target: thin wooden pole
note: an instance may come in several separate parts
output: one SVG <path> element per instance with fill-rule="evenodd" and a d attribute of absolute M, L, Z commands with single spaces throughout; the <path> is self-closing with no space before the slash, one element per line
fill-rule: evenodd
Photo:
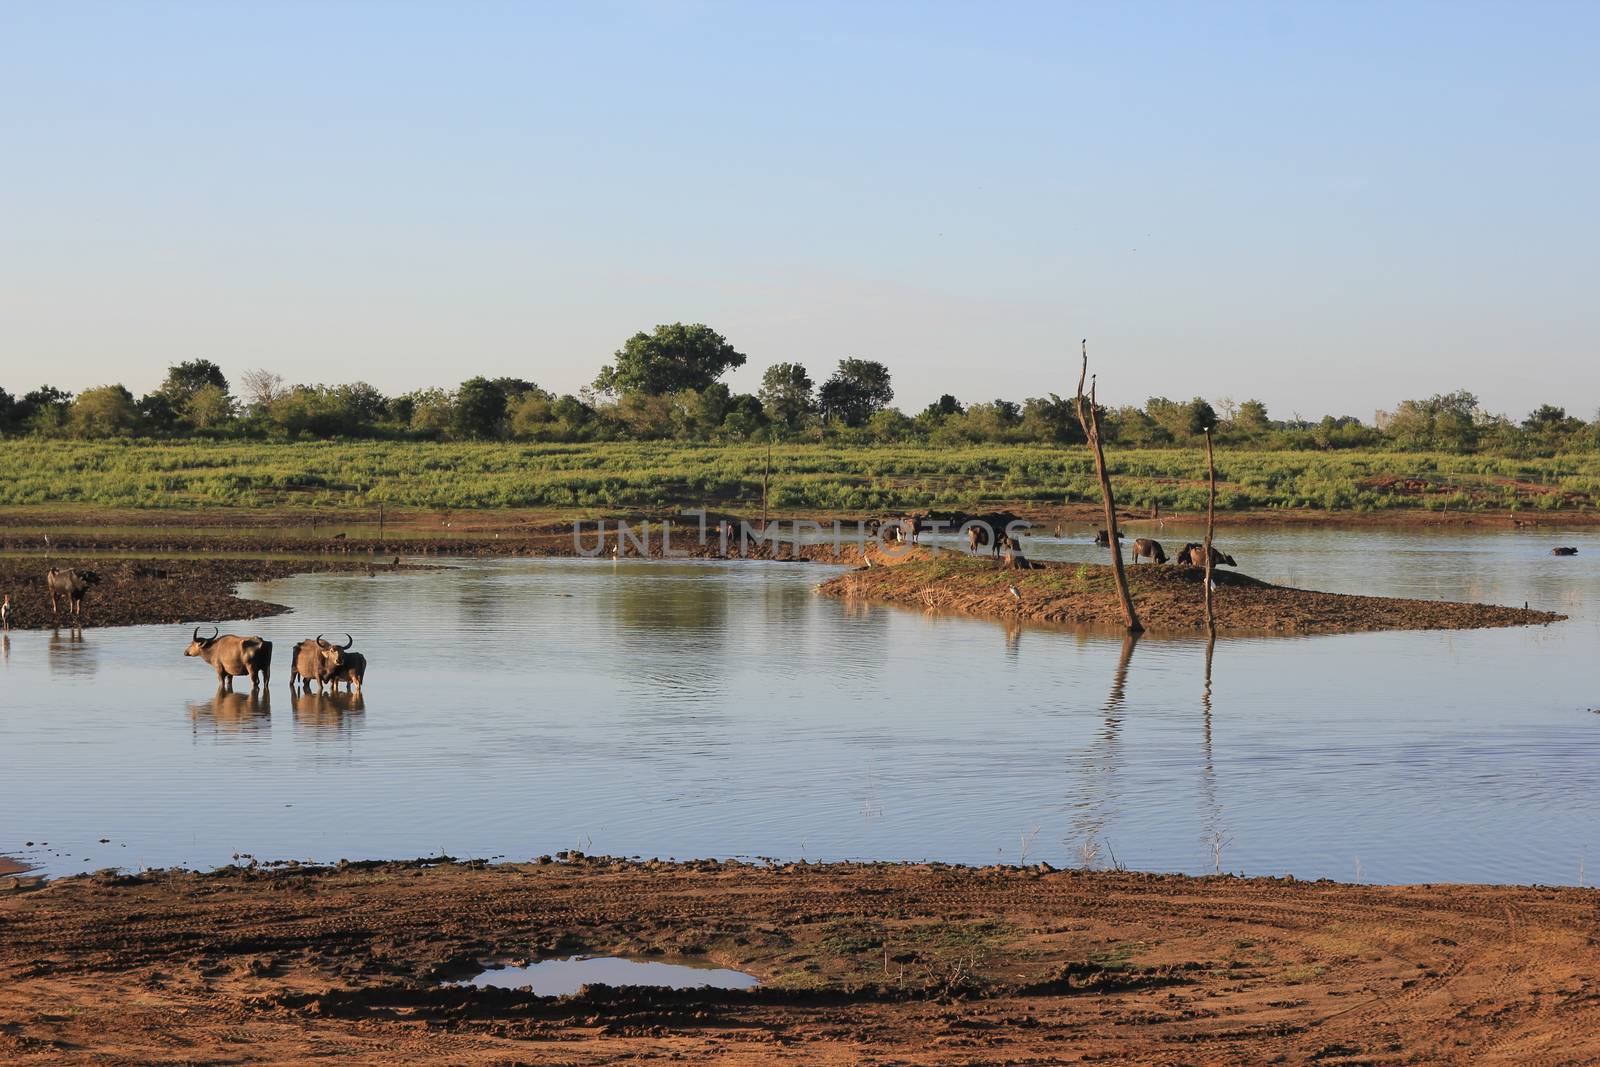
<path fill-rule="evenodd" d="M 769 439 L 766 457 L 766 461 L 763 478 L 763 488 L 762 531 L 765 532 L 768 522 L 768 491 L 770 475 L 772 448 L 771 440 Z"/>
<path fill-rule="evenodd" d="M 1113 492 L 1102 449 L 1095 383 L 1091 381 L 1087 398 L 1084 392 L 1084 384 L 1087 377 L 1086 339 L 1082 348 L 1082 360 L 1076 402 L 1078 417 L 1093 454 L 1102 495 L 1111 555 L 1114 579 L 1128 630 L 1137 633 L 1143 630 L 1130 594 L 1120 548 L 1120 534 L 1117 525 Z"/>
<path fill-rule="evenodd" d="M 1213 576 L 1212 546 L 1214 529 L 1216 483 L 1211 427 L 1206 427 L 1205 432 L 1205 445 L 1208 468 L 1208 499 L 1207 522 L 1203 549 L 1204 557 L 1204 606 L 1206 622 L 1209 630 L 1214 627 L 1213 594 L 1212 588 Z"/>

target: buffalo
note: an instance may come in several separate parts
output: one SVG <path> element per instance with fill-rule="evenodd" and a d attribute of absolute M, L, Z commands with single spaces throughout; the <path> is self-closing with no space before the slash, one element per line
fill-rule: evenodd
<path fill-rule="evenodd" d="M 1157 564 L 1164 564 L 1169 561 L 1160 542 L 1149 538 L 1139 538 L 1134 541 L 1132 556 L 1135 564 L 1142 558 L 1147 557 Z"/>
<path fill-rule="evenodd" d="M 346 685 L 347 691 L 360 694 L 367 664 L 365 655 L 351 651 L 344 651 L 343 661 L 330 677 L 329 681 L 334 690 L 342 683 Z"/>
<path fill-rule="evenodd" d="M 1110 547 L 1111 539 L 1107 530 L 1101 529 L 1097 529 L 1095 535 L 1094 544 L 1099 547 Z M 1118 540 L 1121 541 L 1122 537 L 1119 531 Z"/>
<path fill-rule="evenodd" d="M 200 658 L 215 670 L 220 688 L 231 690 L 233 677 L 248 675 L 251 680 L 251 689 L 255 690 L 270 681 L 270 670 L 273 644 L 258 636 L 220 635 L 215 626 L 212 637 L 201 639 L 197 627 L 193 631 L 192 640 L 185 652 L 186 656 Z"/>
<path fill-rule="evenodd" d="M 1175 561 L 1178 566 L 1188 566 L 1201 567 L 1205 566 L 1205 549 L 1203 544 L 1195 543 L 1188 543 L 1179 552 Z M 1238 566 L 1232 556 L 1219 551 L 1216 547 L 1212 545 L 1211 552 L 1211 562 L 1213 567 L 1222 565 Z"/>
<path fill-rule="evenodd" d="M 1551 550 L 1553 555 L 1562 556 L 1575 556 L 1578 552 L 1578 548 L 1570 546 L 1555 547 Z"/>
<path fill-rule="evenodd" d="M 326 641 L 320 633 L 316 638 L 297 642 L 292 649 L 291 690 L 297 685 L 308 687 L 313 680 L 317 683 L 319 692 L 330 683 L 334 675 L 344 664 L 346 651 L 353 645 L 353 639 L 346 633 L 347 641 L 344 646 L 338 646 Z"/>
<path fill-rule="evenodd" d="M 95 571 L 69 569 L 63 570 L 53 566 L 48 569 L 46 578 L 53 614 L 58 613 L 58 600 L 62 597 L 68 598 L 72 614 L 76 617 L 81 615 L 81 608 L 88 589 L 100 581 L 99 575 Z"/>

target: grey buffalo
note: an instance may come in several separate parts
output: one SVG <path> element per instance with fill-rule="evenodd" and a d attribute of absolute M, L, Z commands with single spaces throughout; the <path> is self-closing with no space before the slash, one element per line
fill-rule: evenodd
<path fill-rule="evenodd" d="M 220 688 L 232 690 L 232 678 L 249 675 L 253 691 L 269 681 L 273 645 L 259 636 L 220 635 L 215 626 L 213 635 L 202 640 L 196 627 L 193 632 L 192 640 L 185 652 L 186 656 L 200 658 L 215 670 Z"/>
<path fill-rule="evenodd" d="M 353 639 L 346 633 L 347 641 L 344 646 L 338 646 L 326 641 L 320 633 L 316 638 L 295 643 L 292 650 L 291 690 L 298 684 L 307 688 L 315 680 L 319 692 L 332 681 L 334 676 L 344 664 L 347 650 L 353 645 Z"/>
<path fill-rule="evenodd" d="M 89 588 L 101 580 L 96 572 L 87 570 L 63 569 L 51 566 L 46 576 L 53 614 L 58 613 L 58 600 L 63 597 L 68 598 L 71 612 L 75 617 L 80 616 L 83 602 Z"/>

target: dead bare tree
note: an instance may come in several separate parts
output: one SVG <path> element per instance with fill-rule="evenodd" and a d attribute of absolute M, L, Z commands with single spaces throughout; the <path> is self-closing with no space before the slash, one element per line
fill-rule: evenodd
<path fill-rule="evenodd" d="M 1209 631 L 1214 629 L 1213 594 L 1213 570 L 1212 547 L 1214 527 L 1216 483 L 1212 438 L 1212 427 L 1205 427 L 1205 444 L 1208 469 L 1208 499 L 1207 522 L 1203 548 L 1205 569 L 1204 574 L 1204 606 L 1206 623 Z"/>
<path fill-rule="evenodd" d="M 1076 400 L 1077 414 L 1094 458 L 1103 501 L 1115 583 L 1128 630 L 1135 633 L 1143 630 L 1130 594 L 1120 548 L 1121 540 L 1116 518 L 1114 497 L 1102 447 L 1095 382 L 1087 376 L 1086 338 L 1082 344 L 1082 360 Z M 1086 378 L 1089 382 L 1089 393 L 1085 394 L 1084 387 Z"/>
<path fill-rule="evenodd" d="M 244 372 L 240 377 L 242 394 L 250 405 L 262 410 L 284 394 L 284 383 L 282 377 L 263 368 Z"/>

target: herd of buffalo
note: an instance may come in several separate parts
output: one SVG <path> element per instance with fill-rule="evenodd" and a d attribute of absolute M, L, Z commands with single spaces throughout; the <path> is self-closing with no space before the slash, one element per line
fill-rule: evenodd
<path fill-rule="evenodd" d="M 197 626 L 184 655 L 199 658 L 215 670 L 220 688 L 231 690 L 233 677 L 249 676 L 252 690 L 269 685 L 274 643 L 259 636 L 222 635 L 216 627 L 210 637 L 201 637 Z M 303 640 L 292 646 L 291 692 L 298 686 L 308 691 L 314 682 L 318 692 L 343 684 L 348 691 L 360 693 L 367 664 L 365 655 L 350 650 L 354 640 L 347 633 L 345 645 L 334 645 L 319 634 L 313 639 Z"/>
<path fill-rule="evenodd" d="M 219 687 L 231 691 L 234 677 L 250 677 L 252 691 L 269 683 L 274 643 L 259 636 L 222 635 L 217 627 L 210 637 L 202 637 L 197 626 L 184 655 L 199 658 L 215 670 Z M 296 643 L 292 648 L 291 691 L 298 687 L 309 691 L 314 682 L 318 692 L 344 685 L 347 691 L 360 693 L 368 663 L 364 655 L 352 650 L 353 638 L 347 633 L 344 645 L 333 644 L 320 635 Z M 52 614 L 59 614 L 62 599 L 66 600 L 75 624 L 81 619 L 83 603 L 89 589 L 101 580 L 94 570 L 49 567 L 45 580 L 50 597 Z"/>

